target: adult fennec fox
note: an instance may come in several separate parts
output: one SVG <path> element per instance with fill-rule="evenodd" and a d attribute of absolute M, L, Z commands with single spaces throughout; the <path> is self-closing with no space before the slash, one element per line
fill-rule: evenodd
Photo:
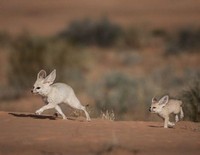
<path fill-rule="evenodd" d="M 65 103 L 76 109 L 83 110 L 86 116 L 87 121 L 89 121 L 91 120 L 89 115 L 85 108 L 80 102 L 76 96 L 72 88 L 66 84 L 62 83 L 53 83 L 56 77 L 56 70 L 53 70 L 47 77 L 46 75 L 46 71 L 44 70 L 42 70 L 38 73 L 37 78 L 37 79 L 32 90 L 32 93 L 38 94 L 42 96 L 46 104 L 46 105 L 41 108 L 35 112 L 35 113 L 39 115 L 45 110 L 55 108 L 57 112 L 61 115 L 63 119 L 66 119 L 66 117 L 64 113 L 62 111 L 59 105 L 59 104 L 64 103 Z"/>

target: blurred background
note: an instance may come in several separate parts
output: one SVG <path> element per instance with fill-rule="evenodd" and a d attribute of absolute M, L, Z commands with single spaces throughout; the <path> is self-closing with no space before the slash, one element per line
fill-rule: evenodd
<path fill-rule="evenodd" d="M 200 5 L 200 1 L 194 0 L 113 0 L 106 1 L 94 0 L 55 0 L 45 0 L 41 1 L 37 0 L 0 0 L 0 111 L 34 112 L 43 105 L 41 98 L 30 93 L 36 78 L 37 74 L 41 69 L 45 69 L 49 74 L 53 69 L 57 69 L 57 75 L 56 82 L 64 82 L 72 87 L 83 105 L 89 104 L 88 110 L 92 118 L 102 118 L 120 120 L 140 120 L 149 121 L 156 120 L 157 116 L 150 114 L 148 110 L 151 103 L 151 99 L 155 96 L 159 98 L 168 93 L 173 98 L 183 99 L 184 103 L 185 120 L 200 121 Z M 80 112 L 72 109 L 63 105 L 63 108 L 68 116 L 76 117 L 82 115 Z M 52 111 L 46 111 L 45 113 L 52 113 Z"/>

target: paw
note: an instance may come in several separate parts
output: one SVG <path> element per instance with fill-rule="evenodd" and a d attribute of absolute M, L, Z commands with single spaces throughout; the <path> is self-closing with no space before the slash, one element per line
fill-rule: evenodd
<path fill-rule="evenodd" d="M 66 120 L 67 120 L 67 117 L 66 116 L 61 119 Z"/>
<path fill-rule="evenodd" d="M 168 127 L 171 127 L 175 126 L 175 123 L 170 122 L 169 124 L 168 122 Z"/>
<path fill-rule="evenodd" d="M 40 115 L 42 113 L 42 109 L 41 111 L 40 109 L 35 112 L 36 115 Z"/>
<path fill-rule="evenodd" d="M 175 126 L 175 123 L 171 123 L 171 126 Z"/>
<path fill-rule="evenodd" d="M 89 122 L 91 121 L 91 118 L 89 118 L 85 119 Z"/>

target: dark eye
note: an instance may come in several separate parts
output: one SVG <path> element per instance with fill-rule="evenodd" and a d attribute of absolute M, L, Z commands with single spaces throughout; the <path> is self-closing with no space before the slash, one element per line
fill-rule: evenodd
<path fill-rule="evenodd" d="M 40 89 L 42 87 L 36 87 L 36 89 Z"/>
<path fill-rule="evenodd" d="M 154 110 L 156 107 L 153 107 Z"/>

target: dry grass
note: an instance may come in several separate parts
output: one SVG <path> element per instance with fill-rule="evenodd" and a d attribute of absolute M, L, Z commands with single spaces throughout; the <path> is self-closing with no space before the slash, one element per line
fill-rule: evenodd
<path fill-rule="evenodd" d="M 110 111 L 108 110 L 107 109 L 105 113 L 101 111 L 101 115 L 102 113 L 101 117 L 103 120 L 107 120 L 114 121 L 115 119 L 115 115 L 113 110 Z"/>

